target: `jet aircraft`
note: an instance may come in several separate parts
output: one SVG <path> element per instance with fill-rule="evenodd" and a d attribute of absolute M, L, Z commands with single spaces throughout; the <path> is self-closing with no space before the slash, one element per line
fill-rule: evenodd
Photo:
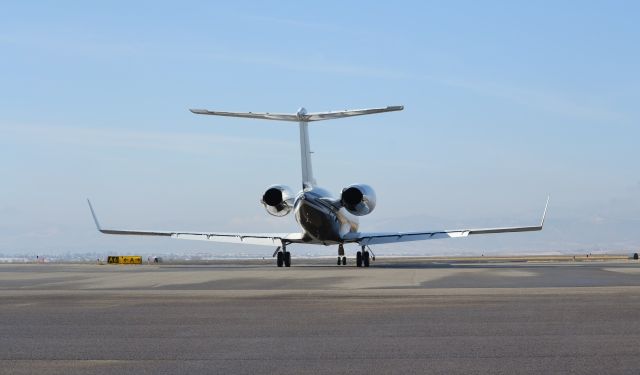
<path fill-rule="evenodd" d="M 101 227 L 90 201 L 88 200 L 89 207 L 98 230 L 102 233 L 116 235 L 161 236 L 179 239 L 199 240 L 243 244 L 277 246 L 273 256 L 278 267 L 291 267 L 291 254 L 287 249 L 288 245 L 301 244 L 337 245 L 338 251 L 337 265 L 346 265 L 347 261 L 343 244 L 353 243 L 359 245 L 360 249 L 356 254 L 356 267 L 369 267 L 371 260 L 376 260 L 370 245 L 385 244 L 412 241 L 465 237 L 472 235 L 517 232 L 540 231 L 543 227 L 549 201 L 548 197 L 540 224 L 529 226 L 474 229 L 434 230 L 407 232 L 360 232 L 358 217 L 370 214 L 376 208 L 376 194 L 371 186 L 360 183 L 354 183 L 343 188 L 339 197 L 335 198 L 326 190 L 318 186 L 313 175 L 308 126 L 310 122 L 320 121 L 403 110 L 404 106 L 390 106 L 380 108 L 309 113 L 303 108 L 292 114 L 271 113 L 210 111 L 202 109 L 190 109 L 193 114 L 295 122 L 299 124 L 302 177 L 301 191 L 295 193 L 286 185 L 273 185 L 267 188 L 262 196 L 261 202 L 268 213 L 274 216 L 283 217 L 292 212 L 301 229 L 298 233 L 239 233 L 172 231 L 105 229 Z"/>

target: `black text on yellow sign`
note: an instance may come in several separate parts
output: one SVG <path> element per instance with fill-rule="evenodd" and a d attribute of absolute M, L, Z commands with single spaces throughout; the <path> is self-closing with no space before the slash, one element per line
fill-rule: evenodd
<path fill-rule="evenodd" d="M 142 257 L 140 256 L 108 256 L 108 263 L 111 264 L 142 264 Z"/>

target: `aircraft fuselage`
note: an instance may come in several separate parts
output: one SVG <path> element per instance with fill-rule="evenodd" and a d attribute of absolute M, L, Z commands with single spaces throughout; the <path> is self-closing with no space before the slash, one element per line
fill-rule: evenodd
<path fill-rule="evenodd" d="M 358 231 L 358 218 L 347 211 L 344 207 L 340 207 L 339 202 L 332 198 L 330 193 L 324 189 L 317 187 L 307 188 L 297 194 L 294 203 L 294 208 L 295 218 L 304 231 L 306 240 L 311 243 L 318 243 L 328 245 L 342 243 L 343 236 L 348 233 Z"/>

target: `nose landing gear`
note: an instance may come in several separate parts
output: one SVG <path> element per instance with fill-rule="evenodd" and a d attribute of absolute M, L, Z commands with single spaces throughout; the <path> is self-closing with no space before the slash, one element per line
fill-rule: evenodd
<path fill-rule="evenodd" d="M 347 259 L 345 255 L 343 244 L 339 244 L 338 251 L 338 256 L 337 265 L 346 265 Z"/>

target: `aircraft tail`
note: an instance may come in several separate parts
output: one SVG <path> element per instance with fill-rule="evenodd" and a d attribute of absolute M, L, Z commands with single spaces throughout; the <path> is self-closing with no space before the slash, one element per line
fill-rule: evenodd
<path fill-rule="evenodd" d="M 245 118 L 295 122 L 299 122 L 301 153 L 302 179 L 303 188 L 307 188 L 315 186 L 316 182 L 313 176 L 308 128 L 308 122 L 336 119 L 364 115 L 403 110 L 404 106 L 386 106 L 388 107 L 325 112 L 307 113 L 306 108 L 301 108 L 294 114 L 270 113 L 240 112 L 211 111 L 203 109 L 189 109 L 194 114 L 210 115 Z"/>

